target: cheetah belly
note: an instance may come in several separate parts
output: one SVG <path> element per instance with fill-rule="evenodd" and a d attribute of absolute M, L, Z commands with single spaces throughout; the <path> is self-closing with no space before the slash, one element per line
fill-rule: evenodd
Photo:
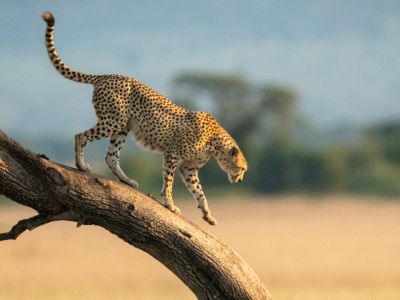
<path fill-rule="evenodd" d="M 134 136 L 137 143 L 146 148 L 148 148 L 154 151 L 163 151 L 164 149 L 162 142 L 163 142 L 161 135 L 159 140 L 156 140 L 153 136 L 154 133 L 149 133 L 149 129 L 146 129 L 146 124 L 143 124 L 144 122 L 139 121 L 138 117 L 132 116 L 128 122 L 128 127 Z"/>

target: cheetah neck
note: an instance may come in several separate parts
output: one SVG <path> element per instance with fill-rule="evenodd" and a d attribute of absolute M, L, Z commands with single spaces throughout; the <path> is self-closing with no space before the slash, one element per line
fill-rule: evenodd
<path fill-rule="evenodd" d="M 224 159 L 229 151 L 233 146 L 237 146 L 237 144 L 235 141 L 224 129 L 220 128 L 220 130 L 216 132 L 211 140 L 211 147 L 213 150 L 211 154 L 215 156 L 217 160 Z"/>

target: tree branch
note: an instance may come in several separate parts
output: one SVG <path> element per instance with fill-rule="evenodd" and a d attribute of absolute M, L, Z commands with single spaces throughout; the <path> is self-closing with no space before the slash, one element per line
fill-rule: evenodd
<path fill-rule="evenodd" d="M 76 222 L 80 225 L 94 225 L 101 226 L 133 246 L 145 251 L 163 264 L 175 274 L 191 289 L 198 299 L 272 299 L 267 290 L 253 271 L 237 254 L 224 243 L 195 225 L 172 213 L 158 202 L 126 185 L 105 178 L 98 175 L 82 172 L 74 168 L 51 162 L 27 149 L 8 137 L 0 129 L 0 193 L 16 202 L 30 207 L 37 211 L 38 215 L 19 222 L 7 233 L 0 234 L 0 241 L 14 239 L 24 232 L 54 221 L 63 220 Z"/>
<path fill-rule="evenodd" d="M 73 211 L 68 211 L 59 214 L 46 216 L 40 215 L 35 216 L 31 218 L 22 220 L 17 223 L 9 232 L 0 234 L 0 241 L 14 239 L 12 240 L 16 240 L 23 232 L 27 230 L 31 231 L 38 227 L 54 221 L 62 221 L 60 220 L 69 221 L 79 221 L 79 216 Z"/>

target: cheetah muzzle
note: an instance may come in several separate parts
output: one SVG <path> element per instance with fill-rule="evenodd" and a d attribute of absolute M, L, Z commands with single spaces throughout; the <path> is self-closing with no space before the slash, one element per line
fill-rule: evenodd
<path fill-rule="evenodd" d="M 138 142 L 143 146 L 163 153 L 163 183 L 162 194 L 166 207 L 179 216 L 180 210 L 173 204 L 172 193 L 172 187 L 175 170 L 180 162 L 179 172 L 185 184 L 196 200 L 203 214 L 203 219 L 213 226 L 217 224 L 216 220 L 212 217 L 198 177 L 198 171 L 208 160 L 211 155 L 215 156 L 220 166 L 228 175 L 228 179 L 232 182 L 242 182 L 244 172 L 247 170 L 247 163 L 235 140 L 220 126 L 212 116 L 207 113 L 190 111 L 177 106 L 163 96 L 143 84 L 132 78 L 119 75 L 91 75 L 75 71 L 69 68 L 62 62 L 54 48 L 53 35 L 55 19 L 51 13 L 46 12 L 41 16 L 47 24 L 45 39 L 47 51 L 52 64 L 60 74 L 66 78 L 74 81 L 93 85 L 94 89 L 92 101 L 98 120 L 92 128 L 75 136 L 75 158 L 77 168 L 85 172 L 91 172 L 90 166 L 84 163 L 84 148 L 92 141 L 110 137 L 109 149 L 105 158 L 106 163 L 119 180 L 137 189 L 138 184 L 124 174 L 119 165 L 119 154 L 124 145 L 128 133 L 132 132 Z"/>

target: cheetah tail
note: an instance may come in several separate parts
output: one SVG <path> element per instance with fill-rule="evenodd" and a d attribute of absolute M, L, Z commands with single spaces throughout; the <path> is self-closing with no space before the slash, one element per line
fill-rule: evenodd
<path fill-rule="evenodd" d="M 52 64 L 57 70 L 61 75 L 68 79 L 78 82 L 92 84 L 95 82 L 98 76 L 94 75 L 85 74 L 80 72 L 75 71 L 69 68 L 62 62 L 54 48 L 53 35 L 54 26 L 55 22 L 54 16 L 49 12 L 44 12 L 42 15 L 43 20 L 47 23 L 46 33 L 45 37 L 45 41 L 47 52 Z"/>

